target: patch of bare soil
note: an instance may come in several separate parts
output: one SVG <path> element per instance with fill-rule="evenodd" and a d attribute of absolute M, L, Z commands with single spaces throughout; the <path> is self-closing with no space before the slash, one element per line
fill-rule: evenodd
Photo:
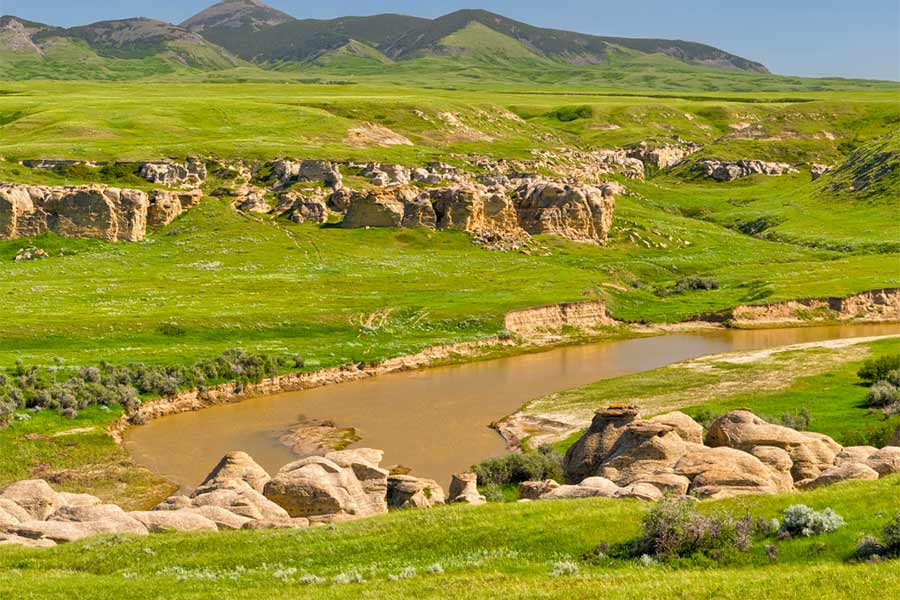
<path fill-rule="evenodd" d="M 407 145 L 412 146 L 414 142 L 388 128 L 374 123 L 366 122 L 359 126 L 348 131 L 344 141 L 347 145 L 359 147 Z"/>

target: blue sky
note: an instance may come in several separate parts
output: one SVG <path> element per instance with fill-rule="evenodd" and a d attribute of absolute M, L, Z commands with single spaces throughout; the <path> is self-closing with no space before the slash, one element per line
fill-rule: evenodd
<path fill-rule="evenodd" d="M 313 3 L 308 0 L 271 0 L 267 3 L 299 18 L 329 18 L 337 16 L 397 12 L 433 18 L 460 8 L 483 8 L 536 25 L 603 35 L 684 39 L 707 43 L 761 62 L 777 73 L 810 76 L 843 76 L 900 80 L 900 2 L 896 0 L 757 0 L 750 2 L 699 0 L 688 2 L 673 0 L 572 0 L 566 1 L 528 0 L 434 1 L 384 0 L 380 1 L 334 0 Z M 214 0 L 0 0 L 0 12 L 47 23 L 69 26 L 108 19 L 145 16 L 177 23 L 211 4 Z"/>

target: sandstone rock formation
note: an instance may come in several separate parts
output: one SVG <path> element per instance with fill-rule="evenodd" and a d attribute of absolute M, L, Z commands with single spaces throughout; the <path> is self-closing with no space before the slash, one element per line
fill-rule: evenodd
<path fill-rule="evenodd" d="M 141 191 L 115 188 L 97 185 L 66 187 L 29 186 L 14 184 L 0 184 L 0 239 L 36 236 L 49 231 L 64 237 L 83 237 L 114 241 L 138 241 L 143 239 L 147 224 L 149 201 L 147 194 Z"/>
<path fill-rule="evenodd" d="M 521 227 L 530 234 L 554 234 L 575 241 L 605 244 L 612 224 L 615 201 L 611 190 L 590 186 L 573 186 L 544 181 L 537 181 L 523 185 L 517 191 L 516 209 Z"/>
<path fill-rule="evenodd" d="M 147 162 L 140 166 L 139 175 L 151 183 L 171 187 L 185 187 L 194 188 L 198 187 L 206 180 L 207 170 L 205 162 L 197 158 L 189 158 L 183 163 L 169 161 Z"/>
<path fill-rule="evenodd" d="M 272 164 L 273 174 L 280 186 L 284 187 L 299 182 L 321 183 L 335 190 L 341 189 L 343 185 L 343 178 L 338 165 L 332 161 L 314 160 L 303 160 L 299 161 L 279 160 Z"/>
<path fill-rule="evenodd" d="M 699 151 L 700 145 L 688 142 L 676 144 L 665 144 L 651 148 L 646 142 L 643 142 L 636 147 L 632 148 L 627 151 L 627 156 L 634 159 L 637 159 L 658 169 L 665 169 L 676 165 L 695 152 Z"/>
<path fill-rule="evenodd" d="M 476 506 L 487 503 L 485 497 L 480 494 L 477 488 L 477 475 L 474 473 L 463 473 L 453 475 L 450 486 L 447 503 L 465 503 Z"/>
<path fill-rule="evenodd" d="M 702 161 L 700 165 L 705 176 L 721 182 L 726 182 L 756 174 L 775 176 L 798 173 L 797 169 L 786 163 L 777 163 L 754 160 L 722 161 L 708 159 Z"/>
<path fill-rule="evenodd" d="M 584 331 L 595 331 L 601 327 L 615 325 L 616 321 L 607 314 L 605 302 L 600 301 L 585 301 L 559 304 L 525 309 L 509 312 L 505 318 L 504 325 L 506 330 L 526 338 L 532 338 L 548 335 L 557 334 L 565 328 L 572 328 Z"/>
<path fill-rule="evenodd" d="M 553 480 L 546 480 L 542 481 L 529 481 L 520 483 L 519 488 L 519 499 L 536 500 L 560 487 L 559 483 Z"/>
<path fill-rule="evenodd" d="M 147 221 L 147 225 L 152 228 L 168 225 L 184 212 L 197 205 L 203 196 L 201 189 L 189 190 L 191 191 L 177 192 L 162 190 L 155 190 L 150 193 Z"/>
<path fill-rule="evenodd" d="M 225 455 L 203 482 L 200 487 L 209 486 L 229 480 L 242 480 L 257 492 L 262 493 L 266 485 L 271 479 L 268 473 L 245 452 L 235 451 Z"/>
<path fill-rule="evenodd" d="M 328 221 L 328 210 L 324 195 L 302 195 L 296 192 L 287 192 L 279 195 L 279 203 L 274 211 L 285 216 L 295 223 L 316 223 L 321 224 Z"/>
<path fill-rule="evenodd" d="M 433 480 L 420 478 L 409 475 L 393 475 L 388 478 L 387 500 L 389 507 L 401 509 L 410 508 L 428 508 L 445 503 L 446 498 L 442 487 Z"/>
<path fill-rule="evenodd" d="M 636 408 L 623 406 L 598 411 L 590 428 L 566 454 L 564 463 L 567 485 L 541 495 L 541 499 L 596 496 L 617 497 L 636 497 L 651 500 L 666 494 L 719 498 L 744 494 L 779 493 L 820 486 L 847 480 L 870 480 L 900 472 L 900 447 L 887 447 L 880 450 L 869 447 L 842 448 L 829 437 L 770 424 L 746 410 L 733 411 L 719 418 L 711 425 L 704 444 L 698 439 L 702 429 L 684 413 L 672 413 L 647 420 L 641 419 Z"/>

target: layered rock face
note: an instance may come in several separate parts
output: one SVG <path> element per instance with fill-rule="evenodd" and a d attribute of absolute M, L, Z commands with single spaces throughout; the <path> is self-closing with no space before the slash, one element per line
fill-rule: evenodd
<path fill-rule="evenodd" d="M 329 204 L 347 206 L 342 227 L 347 228 L 379 227 L 430 228 L 465 231 L 474 235 L 507 239 L 511 241 L 527 239 L 529 234 L 555 234 L 577 242 L 605 244 L 612 224 L 615 202 L 611 187 L 574 186 L 538 181 L 523 185 L 513 194 L 481 186 L 458 186 L 434 189 L 424 192 L 416 188 L 400 185 L 363 192 L 340 193 L 337 199 L 334 194 Z"/>
<path fill-rule="evenodd" d="M 298 182 L 321 182 L 334 190 L 343 188 L 343 178 L 338 165 L 332 161 L 310 160 L 295 161 L 287 160 L 280 160 L 273 163 L 273 175 L 282 187 Z"/>
<path fill-rule="evenodd" d="M 0 239 L 34 236 L 50 231 L 64 237 L 94 238 L 110 241 L 138 241 L 143 239 L 147 226 L 150 203 L 147 194 L 141 191 L 115 188 L 97 185 L 66 187 L 29 186 L 13 184 L 0 184 Z"/>
<path fill-rule="evenodd" d="M 847 480 L 870 480 L 900 472 L 900 447 L 888 447 L 881 450 L 868 447 L 842 448 L 828 436 L 795 430 L 765 422 L 746 410 L 733 411 L 715 421 L 706 436 L 705 445 L 701 442 L 702 428 L 688 416 L 677 412 L 646 420 L 640 418 L 637 409 L 623 406 L 598 411 L 589 430 L 566 454 L 564 464 L 567 485 L 547 491 L 540 499 L 551 499 L 595 496 L 659 498 L 666 494 L 719 498 L 745 494 L 771 494 L 811 488 Z"/>
<path fill-rule="evenodd" d="M 168 225 L 184 212 L 197 205 L 203 196 L 201 190 L 196 189 L 182 192 L 161 190 L 155 190 L 150 193 L 150 202 L 148 210 L 147 225 L 153 228 Z"/>
<path fill-rule="evenodd" d="M 798 173 L 797 169 L 786 163 L 777 163 L 754 160 L 723 161 L 713 160 L 705 160 L 701 162 L 701 167 L 705 176 L 721 182 L 729 182 L 736 179 L 758 174 L 773 176 Z"/>
<path fill-rule="evenodd" d="M 602 327 L 615 325 L 616 321 L 607 314 L 605 302 L 600 301 L 586 301 L 584 302 L 567 303 L 524 309 L 510 312 L 505 316 L 504 326 L 507 331 L 526 337 L 532 337 L 538 334 L 557 333 L 566 327 L 570 327 L 586 331 L 598 329 Z"/>
<path fill-rule="evenodd" d="M 516 209 L 521 227 L 530 234 L 555 234 L 575 241 L 605 244 L 612 224 L 615 201 L 611 190 L 593 186 L 572 186 L 551 182 L 540 181 L 524 185 L 517 190 Z"/>
<path fill-rule="evenodd" d="M 637 147 L 628 150 L 628 157 L 639 160 L 646 164 L 649 164 L 658 169 L 665 169 L 677 165 L 687 157 L 701 149 L 699 145 L 688 142 L 684 142 L 678 145 L 666 144 L 651 148 L 644 142 Z"/>

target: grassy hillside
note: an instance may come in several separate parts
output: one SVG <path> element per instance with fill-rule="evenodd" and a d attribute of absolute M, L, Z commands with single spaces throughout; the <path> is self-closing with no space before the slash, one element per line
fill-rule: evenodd
<path fill-rule="evenodd" d="M 0 549 L 0 567 L 8 575 L 0 580 L 0 595 L 10 598 L 186 598 L 209 597 L 274 598 L 416 597 L 467 598 L 573 598 L 602 594 L 604 598 L 693 599 L 698 597 L 724 599 L 846 600 L 896 596 L 900 591 L 896 560 L 862 565 L 848 561 L 861 535 L 878 532 L 896 510 L 900 479 L 894 477 L 875 482 L 843 484 L 796 496 L 752 497 L 703 504 L 702 509 L 775 518 L 798 500 L 819 510 L 831 507 L 847 520 L 847 526 L 832 534 L 786 541 L 756 541 L 752 550 L 721 566 L 698 558 L 671 565 L 643 565 L 638 561 L 606 559 L 583 561 L 601 543 L 618 544 L 636 537 L 647 506 L 636 501 L 595 499 L 470 508 L 463 506 L 400 512 L 360 522 L 297 532 L 239 532 L 208 535 L 164 535 L 141 539 L 122 537 L 88 541 L 47 551 Z M 565 561 L 576 563 L 577 573 L 550 577 L 555 564 Z M 764 549 L 766 542 L 777 546 L 778 559 L 771 562 Z M 359 583 L 340 583 L 359 574 Z"/>

